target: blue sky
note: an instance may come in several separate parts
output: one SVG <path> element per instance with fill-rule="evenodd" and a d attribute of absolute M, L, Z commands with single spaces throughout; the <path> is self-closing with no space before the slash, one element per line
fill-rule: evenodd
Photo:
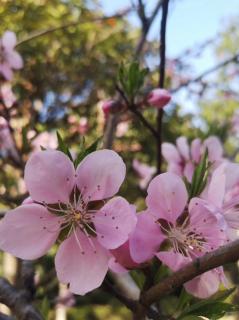
<path fill-rule="evenodd" d="M 239 16 L 239 0 L 177 0 L 175 1 L 171 0 L 168 23 L 167 42 L 167 55 L 170 57 L 177 57 L 185 49 L 193 47 L 216 35 L 233 16 Z M 129 6 L 131 2 L 130 0 L 100 0 L 103 10 L 108 14 L 113 14 L 118 10 Z M 202 70 L 209 66 L 213 63 L 213 55 L 208 54 L 195 66 L 197 70 Z M 159 17 L 152 27 L 149 37 L 151 39 L 158 39 Z M 147 0 L 143 1 L 147 4 L 148 13 L 153 8 L 157 1 L 158 0 Z M 130 15 L 130 21 L 135 25 L 139 25 L 139 21 L 135 15 Z"/>

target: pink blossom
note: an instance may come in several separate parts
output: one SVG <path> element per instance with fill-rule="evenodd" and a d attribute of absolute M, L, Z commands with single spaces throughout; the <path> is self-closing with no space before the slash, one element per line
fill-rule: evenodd
<path fill-rule="evenodd" d="M 125 122 L 121 122 L 117 125 L 116 132 L 116 137 L 120 138 L 121 137 L 122 137 L 127 133 L 129 129 L 129 125 L 128 123 L 124 121 Z"/>
<path fill-rule="evenodd" d="M 237 235 L 237 231 L 239 228 L 239 164 L 227 162 L 222 164 L 217 168 L 213 171 L 211 178 L 205 191 L 201 196 L 202 199 L 199 200 L 202 206 L 209 210 L 217 216 L 221 220 L 221 224 L 226 230 L 230 239 L 234 239 Z"/>
<path fill-rule="evenodd" d="M 79 121 L 78 132 L 82 135 L 86 134 L 89 128 L 89 126 L 88 119 L 85 117 L 81 117 Z"/>
<path fill-rule="evenodd" d="M 167 90 L 158 88 L 157 89 L 153 89 L 149 94 L 147 98 L 147 102 L 151 105 L 156 107 L 160 109 L 167 105 L 170 101 L 171 100 L 171 96 L 169 92 Z"/>
<path fill-rule="evenodd" d="M 113 100 L 105 100 L 104 102 L 103 100 L 101 107 L 104 113 L 104 114 L 106 118 L 109 114 L 111 110 L 114 106 L 114 104 L 117 102 Z"/>
<path fill-rule="evenodd" d="M 2 98 L 2 100 L 4 104 L 7 108 L 11 108 L 16 101 L 16 97 L 13 92 L 10 83 L 5 83 L 0 86 L 0 101 Z"/>
<path fill-rule="evenodd" d="M 199 257 L 215 249 L 224 244 L 227 238 L 225 232 L 221 228 L 220 224 L 216 216 L 202 206 L 195 197 L 190 202 L 187 209 L 188 196 L 186 188 L 181 178 L 173 173 L 165 173 L 155 177 L 148 186 L 148 195 L 146 199 L 148 209 L 139 215 L 137 224 L 135 230 L 130 238 L 130 249 L 131 255 L 134 261 L 141 263 L 150 259 L 155 255 L 166 265 L 171 269 L 175 271 Z M 221 268 L 217 268 L 193 279 L 185 284 L 186 290 L 192 294 L 200 298 L 205 298 L 211 295 L 217 291 L 220 283 L 224 278 Z"/>
<path fill-rule="evenodd" d="M 23 66 L 23 62 L 21 56 L 14 50 L 14 46 L 15 48 L 17 42 L 15 33 L 10 31 L 6 31 L 0 40 L 0 72 L 6 80 L 11 80 L 13 76 L 12 68 L 13 69 L 21 69 Z"/>
<path fill-rule="evenodd" d="M 85 157 L 75 170 L 74 165 L 65 154 L 59 151 L 48 150 L 34 153 L 26 164 L 24 177 L 28 191 L 34 203 L 24 204 L 7 213 L 0 223 L 0 248 L 20 258 L 29 260 L 38 258 L 45 254 L 59 238 L 61 242 L 55 258 L 55 264 L 58 278 L 63 283 L 68 284 L 71 292 L 82 295 L 100 286 L 108 270 L 109 260 L 111 256 L 109 250 L 114 249 L 126 242 L 130 233 L 134 229 L 136 222 L 135 209 L 122 197 L 111 198 L 105 205 L 103 199 L 109 199 L 117 193 L 125 177 L 125 165 L 121 158 L 113 151 L 107 150 L 96 151 Z"/>
<path fill-rule="evenodd" d="M 133 162 L 133 168 L 137 173 L 140 179 L 139 181 L 139 185 L 142 190 L 146 189 L 149 183 L 153 176 L 156 172 L 156 167 L 152 167 L 147 165 L 147 164 L 142 163 L 136 159 L 134 159 Z"/>
<path fill-rule="evenodd" d="M 208 152 L 208 158 L 214 165 L 218 165 L 223 159 L 223 149 L 221 143 L 217 137 L 211 136 L 202 142 L 199 138 L 194 139 L 190 145 L 189 145 L 186 137 L 182 136 L 176 139 L 176 146 L 170 143 L 162 143 L 162 152 L 163 156 L 168 163 L 168 168 L 166 169 L 170 172 L 173 172 L 181 176 L 185 176 L 189 182 L 191 182 L 193 174 L 195 167 L 200 161 L 202 156 L 207 148 Z"/>

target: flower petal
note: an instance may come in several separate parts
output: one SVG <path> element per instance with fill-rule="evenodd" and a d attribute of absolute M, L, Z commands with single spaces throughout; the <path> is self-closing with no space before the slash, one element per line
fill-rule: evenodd
<path fill-rule="evenodd" d="M 215 270 L 211 270 L 203 274 L 184 284 L 185 289 L 190 293 L 195 296 L 201 299 L 205 299 L 209 297 L 218 291 L 220 282 L 220 278 Z"/>
<path fill-rule="evenodd" d="M 145 211 L 138 215 L 138 219 L 136 227 L 134 231 L 130 236 L 129 240 L 130 248 L 130 252 L 132 259 L 138 263 L 141 263 L 151 259 L 158 250 L 161 244 L 164 239 L 164 237 L 159 227 L 156 223 L 150 212 Z"/>
<path fill-rule="evenodd" d="M 116 257 L 112 257 L 109 261 L 109 269 L 113 272 L 119 274 L 125 274 L 129 271 L 121 265 L 119 264 L 115 258 Z"/>
<path fill-rule="evenodd" d="M 117 197 L 112 199 L 96 213 L 92 219 L 94 223 L 96 230 L 99 243 L 103 246 L 108 249 L 113 249 L 117 248 L 127 241 L 130 233 L 134 230 L 137 220 L 135 212 L 135 207 L 129 204 L 123 197 Z"/>
<path fill-rule="evenodd" d="M 188 142 L 186 137 L 182 136 L 176 139 L 176 144 L 180 154 L 184 159 L 185 160 L 189 160 L 190 158 L 190 152 Z"/>
<path fill-rule="evenodd" d="M 0 72 L 5 78 L 5 79 L 10 81 L 12 79 L 13 75 L 12 69 L 11 69 L 9 64 L 7 63 L 2 63 L 4 64 L 0 64 Z"/>
<path fill-rule="evenodd" d="M 219 160 L 222 158 L 223 154 L 223 148 L 221 143 L 219 139 L 215 136 L 211 136 L 205 140 L 203 145 L 204 145 L 205 148 L 208 148 L 208 157 L 210 162 L 215 162 L 213 161 Z"/>
<path fill-rule="evenodd" d="M 165 219 L 170 222 L 174 223 L 179 216 L 183 211 L 187 202 L 188 196 L 186 188 L 184 183 L 182 179 L 178 176 L 176 174 L 167 172 L 168 173 L 161 174 L 155 177 L 150 183 L 148 189 L 148 195 L 146 201 L 148 207 L 156 217 Z"/>
<path fill-rule="evenodd" d="M 173 162 L 180 163 L 181 159 L 180 155 L 177 149 L 173 144 L 169 143 L 163 143 L 162 146 L 162 154 L 166 161 L 169 162 Z"/>
<path fill-rule="evenodd" d="M 174 251 L 162 251 L 155 254 L 160 261 L 164 264 L 168 266 L 174 272 L 178 270 L 192 261 L 191 258 L 183 256 L 182 254 L 173 252 Z"/>
<path fill-rule="evenodd" d="M 55 242 L 59 233 L 59 224 L 61 223 L 60 218 L 49 213 L 43 206 L 36 204 L 29 204 L 25 205 L 22 205 L 15 209 L 7 213 L 0 223 L 0 247 L 1 249 L 10 253 L 19 258 L 30 260 L 38 258 L 45 254 Z"/>
<path fill-rule="evenodd" d="M 47 150 L 34 153 L 27 162 L 25 169 L 25 175 L 24 177 L 26 184 L 28 190 L 32 199 L 36 201 L 50 203 L 64 202 L 68 202 L 70 194 L 74 186 L 74 175 L 75 173 L 73 164 L 64 153 L 59 151 Z"/>
<path fill-rule="evenodd" d="M 22 58 L 19 53 L 15 52 L 17 51 L 12 51 L 7 54 L 7 60 L 10 65 L 13 69 L 21 69 L 23 66 L 23 62 Z"/>
<path fill-rule="evenodd" d="M 193 181 L 192 180 L 193 174 L 195 169 L 194 164 L 190 161 L 188 162 L 187 162 L 184 168 L 184 172 L 183 172 L 185 177 L 186 177 L 189 182 Z"/>
<path fill-rule="evenodd" d="M 110 251 L 114 257 L 115 258 L 115 262 L 128 269 L 136 268 L 138 265 L 137 263 L 133 261 L 131 256 L 130 253 L 129 245 L 129 241 L 126 241 L 125 243 L 118 248 L 114 249 Z"/>
<path fill-rule="evenodd" d="M 16 35 L 14 32 L 10 31 L 6 30 L 8 31 L 5 31 L 2 37 L 2 44 L 4 48 L 8 50 L 12 50 L 16 45 L 17 42 Z"/>
<path fill-rule="evenodd" d="M 213 173 L 209 185 L 207 195 L 207 200 L 219 208 L 223 207 L 222 206 L 226 190 L 226 181 L 225 168 L 226 164 L 223 163 L 223 164 L 218 167 Z"/>
<path fill-rule="evenodd" d="M 116 152 L 107 149 L 93 152 L 84 158 L 77 168 L 77 185 L 83 196 L 86 201 L 100 200 L 105 199 L 111 197 L 117 193 L 125 177 L 126 167 L 122 159 Z"/>
<path fill-rule="evenodd" d="M 55 263 L 58 279 L 65 284 L 69 284 L 69 290 L 73 293 L 83 295 L 93 290 L 101 285 L 108 270 L 108 265 L 110 257 L 108 251 L 101 246 L 95 238 L 91 238 L 91 244 L 88 238 L 78 229 L 68 238 L 61 244 L 55 258 Z"/>
<path fill-rule="evenodd" d="M 197 138 L 193 140 L 191 144 L 191 155 L 192 159 L 194 162 L 199 163 L 201 155 L 201 140 L 198 138 Z"/>

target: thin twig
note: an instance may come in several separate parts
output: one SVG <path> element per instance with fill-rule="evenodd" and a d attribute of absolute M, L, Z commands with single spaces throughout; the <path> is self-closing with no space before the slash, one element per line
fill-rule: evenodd
<path fill-rule="evenodd" d="M 166 57 L 165 59 L 166 51 L 166 30 L 167 20 L 168 10 L 169 0 L 164 0 L 162 6 L 162 16 L 160 30 L 160 55 L 159 76 L 159 88 L 164 88 L 165 75 L 165 71 Z M 157 115 L 157 132 L 158 136 L 157 145 L 157 174 L 161 173 L 162 155 L 162 126 L 163 110 L 159 108 Z"/>
<path fill-rule="evenodd" d="M 239 58 L 239 53 L 236 54 L 222 62 L 205 71 L 201 74 L 193 79 L 191 79 L 181 84 L 177 87 L 171 90 L 171 93 L 174 93 L 188 86 L 193 83 L 196 83 L 200 81 L 205 77 L 214 72 L 234 62 L 238 62 Z"/>
<path fill-rule="evenodd" d="M 132 8 L 128 8 L 119 13 L 114 15 L 102 17 L 98 17 L 90 20 L 84 21 L 78 21 L 72 22 L 55 27 L 49 28 L 45 30 L 35 33 L 20 41 L 15 45 L 18 46 L 37 38 L 44 36 L 48 34 L 56 31 L 65 29 L 70 27 L 75 26 L 82 24 L 94 22 L 107 21 L 107 20 L 121 18 L 127 14 L 132 10 Z"/>
<path fill-rule="evenodd" d="M 151 288 L 142 295 L 141 299 L 141 303 L 146 306 L 148 306 L 155 302 L 159 300 L 164 296 L 174 291 L 185 283 L 202 274 L 207 271 L 211 270 L 220 266 L 237 261 L 239 258 L 239 240 L 236 240 L 224 246 L 199 258 L 196 259 L 191 263 L 182 268 L 156 285 Z"/>

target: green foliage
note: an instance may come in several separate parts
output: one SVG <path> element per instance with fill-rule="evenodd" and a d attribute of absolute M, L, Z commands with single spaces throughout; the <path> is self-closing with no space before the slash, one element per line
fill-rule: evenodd
<path fill-rule="evenodd" d="M 118 75 L 118 80 L 122 88 L 128 99 L 131 103 L 133 102 L 136 95 L 139 91 L 140 90 L 144 83 L 145 78 L 148 73 L 148 69 L 146 68 L 141 69 L 139 63 L 135 61 L 129 64 L 123 64 L 123 62 L 119 68 Z"/>

